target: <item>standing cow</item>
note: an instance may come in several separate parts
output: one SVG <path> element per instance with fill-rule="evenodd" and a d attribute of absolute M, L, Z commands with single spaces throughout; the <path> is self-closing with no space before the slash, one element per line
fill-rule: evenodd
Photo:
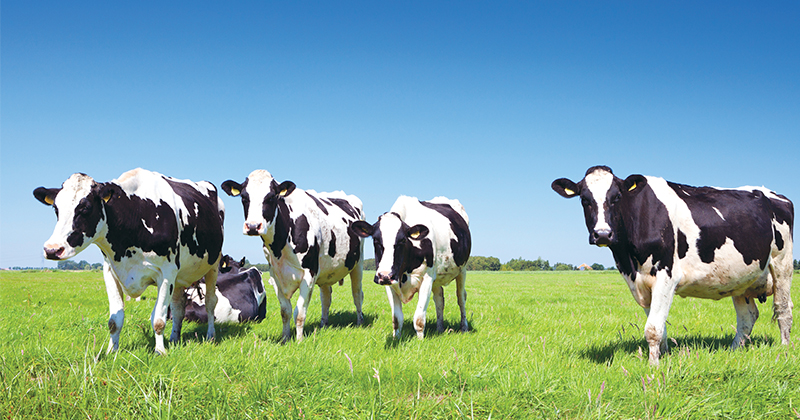
<path fill-rule="evenodd" d="M 350 230 L 351 223 L 363 219 L 362 202 L 356 197 L 339 191 L 331 193 L 320 193 L 298 189 L 290 180 L 278 184 L 268 171 L 255 169 L 242 184 L 229 180 L 220 185 L 229 196 L 241 196 L 245 216 L 244 235 L 261 236 L 264 252 L 270 265 L 271 278 L 280 304 L 283 323 L 282 343 L 288 341 L 291 332 L 290 321 L 292 312 L 291 297 L 299 288 L 299 295 L 294 312 L 297 342 L 302 340 L 307 310 L 315 283 L 320 287 L 322 304 L 321 325 L 327 325 L 333 284 L 341 281 L 349 273 L 353 298 L 357 312 L 357 325 L 363 323 L 362 304 L 363 300 L 362 283 L 363 258 L 362 253 L 362 239 Z"/>
<path fill-rule="evenodd" d="M 155 333 L 155 353 L 165 354 L 162 332 L 165 328 L 168 304 L 176 315 L 170 340 L 174 342 L 179 340 L 185 305 L 184 289 L 205 276 L 207 289 L 214 290 L 223 240 L 224 206 L 211 183 L 175 179 L 142 169 L 134 169 L 107 183 L 98 183 L 85 174 L 74 174 L 63 183 L 61 188 L 48 189 L 41 187 L 34 190 L 34 196 L 43 203 L 54 206 L 58 220 L 52 235 L 44 244 L 45 257 L 52 260 L 72 258 L 94 242 L 104 255 L 104 277 L 109 301 L 110 317 L 108 324 L 111 335 L 108 352 L 119 348 L 119 335 L 124 323 L 123 294 L 139 297 L 148 285 L 157 285 L 158 295 L 150 320 Z M 213 313 L 216 302 L 215 294 L 208 294 L 205 299 L 208 310 L 208 339 L 213 339 L 215 334 Z"/>
<path fill-rule="evenodd" d="M 219 275 L 216 282 L 217 303 L 214 311 L 215 317 L 215 322 L 227 322 L 234 323 L 250 321 L 260 321 L 265 318 L 266 310 L 265 290 L 263 285 L 261 273 L 256 267 L 242 269 L 245 263 L 244 257 L 241 261 L 235 261 L 229 255 L 224 255 L 220 261 Z M 202 281 L 186 290 L 187 305 L 184 320 L 202 323 L 206 323 L 208 319 L 204 301 L 207 289 Z"/>
<path fill-rule="evenodd" d="M 459 201 L 438 197 L 430 201 L 420 201 L 414 197 L 400 196 L 389 212 L 382 215 L 374 225 L 362 221 L 354 223 L 353 228 L 361 237 L 372 236 L 374 245 L 377 270 L 374 282 L 385 287 L 393 313 L 394 338 L 400 338 L 403 321 L 402 304 L 407 303 L 419 292 L 418 302 L 414 318 L 414 326 L 418 338 L 423 338 L 428 304 L 432 291 L 437 314 L 437 332 L 443 332 L 444 287 L 455 278 L 457 299 L 461 315 L 461 331 L 468 331 L 465 306 L 466 300 L 465 280 L 466 276 L 466 265 L 471 249 L 471 239 L 467 213 Z"/>
<path fill-rule="evenodd" d="M 551 187 L 565 198 L 581 197 L 590 244 L 609 247 L 620 271 L 637 302 L 644 308 L 647 315 L 645 337 L 648 343 L 650 364 L 657 364 L 661 354 L 667 350 L 666 321 L 674 295 L 714 299 L 732 297 L 737 316 L 737 330 L 731 348 L 738 348 L 748 339 L 758 315 L 755 299 L 764 302 L 769 295 L 773 295 L 773 318 L 777 319 L 783 344 L 789 344 L 793 309 L 790 293 L 793 270 L 793 203 L 785 197 L 762 187 L 744 187 L 733 189 L 694 187 L 668 182 L 661 178 L 633 174 L 624 180 L 616 177 L 607 166 L 597 166 L 589 169 L 582 181 L 576 183 L 564 178 L 555 180 Z"/>

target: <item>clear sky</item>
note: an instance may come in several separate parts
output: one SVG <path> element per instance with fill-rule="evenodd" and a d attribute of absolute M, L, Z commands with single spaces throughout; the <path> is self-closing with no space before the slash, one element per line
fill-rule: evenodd
<path fill-rule="evenodd" d="M 579 181 L 588 167 L 604 163 L 622 178 L 637 172 L 687 184 L 720 186 L 765 185 L 800 203 L 800 5 L 797 1 L 755 2 L 719 1 L 374 2 L 69 2 L 3 1 L 0 13 L 0 267 L 56 265 L 42 259 L 42 246 L 56 225 L 54 211 L 35 200 L 31 192 L 38 186 L 56 187 L 76 171 L 106 182 L 137 166 L 182 179 L 209 180 L 218 186 L 228 178 L 241 182 L 254 168 L 268 169 L 279 181 L 292 180 L 301 188 L 327 191 L 340 189 L 362 198 L 369 221 L 388 210 L 398 195 L 459 198 L 470 214 L 474 255 L 549 260 L 554 262 L 613 264 L 609 250 L 590 247 L 579 201 L 562 199 L 549 186 L 559 176 Z M 243 211 L 239 200 L 224 196 L 227 209 L 225 253 L 263 263 L 260 239 L 242 236 Z M 102 257 L 94 245 L 75 258 L 99 263 Z M 372 257 L 371 240 L 364 247 Z"/>

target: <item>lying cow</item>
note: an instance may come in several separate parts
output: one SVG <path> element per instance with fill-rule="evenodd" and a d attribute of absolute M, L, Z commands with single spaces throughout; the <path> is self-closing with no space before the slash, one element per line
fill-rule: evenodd
<path fill-rule="evenodd" d="M 52 235 L 44 244 L 44 254 L 50 260 L 61 260 L 73 257 L 94 242 L 104 255 L 103 273 L 109 300 L 110 318 L 108 324 L 111 335 L 108 352 L 119 348 L 119 335 L 124 323 L 123 293 L 133 297 L 139 297 L 148 285 L 157 285 L 158 293 L 151 320 L 155 335 L 155 352 L 164 355 L 165 349 L 162 334 L 166 324 L 167 308 L 171 302 L 172 313 L 176 315 L 170 340 L 175 343 L 179 339 L 185 304 L 184 289 L 205 276 L 207 289 L 215 288 L 223 239 L 224 206 L 217 194 L 216 188 L 210 183 L 175 179 L 142 169 L 135 169 L 108 183 L 98 183 L 85 174 L 74 174 L 63 183 L 61 188 L 48 189 L 41 187 L 34 190 L 34 196 L 43 203 L 54 206 L 58 220 Z M 207 337 L 212 340 L 215 334 L 214 323 L 215 294 L 208 294 L 205 300 L 209 311 Z"/>
<path fill-rule="evenodd" d="M 357 325 L 363 323 L 362 304 L 363 300 L 362 285 L 363 255 L 361 238 L 348 229 L 353 222 L 363 219 L 362 204 L 357 197 L 340 192 L 322 193 L 297 189 L 294 183 L 288 181 L 278 184 L 266 170 L 254 170 L 242 184 L 229 180 L 221 185 L 222 189 L 231 196 L 240 196 L 244 207 L 245 221 L 243 229 L 245 235 L 261 236 L 264 252 L 270 265 L 271 277 L 281 309 L 283 324 L 282 342 L 286 343 L 291 333 L 290 321 L 292 312 L 291 297 L 299 288 L 299 295 L 294 313 L 297 342 L 302 340 L 307 309 L 315 284 L 320 286 L 322 304 L 321 325 L 327 324 L 333 284 L 339 282 L 349 273 L 353 298 L 357 312 Z"/>
<path fill-rule="evenodd" d="M 216 284 L 217 303 L 214 312 L 215 322 L 231 322 L 260 321 L 265 318 L 266 308 L 265 292 L 260 271 L 256 268 L 242 269 L 245 263 L 244 257 L 241 261 L 235 261 L 230 256 L 226 255 L 221 258 L 219 273 Z M 207 289 L 202 281 L 186 290 L 187 302 L 184 320 L 201 323 L 205 323 L 208 319 L 205 307 L 204 298 Z"/>
<path fill-rule="evenodd" d="M 666 321 L 674 294 L 718 300 L 724 297 L 732 297 L 737 316 L 737 331 L 731 346 L 734 350 L 748 339 L 758 315 L 755 299 L 764 302 L 769 295 L 773 295 L 773 318 L 777 319 L 783 344 L 789 344 L 792 319 L 792 303 L 790 293 L 793 270 L 793 203 L 785 197 L 762 187 L 743 187 L 736 189 L 694 187 L 668 182 L 661 178 L 632 175 L 624 180 L 616 177 L 607 166 L 595 166 L 587 171 L 584 179 L 577 184 L 565 178 L 555 180 L 551 187 L 565 198 L 581 197 L 590 244 L 610 247 L 620 272 L 637 302 L 644 308 L 647 315 L 645 330 L 651 364 L 658 364 L 659 356 L 667 350 Z"/>
<path fill-rule="evenodd" d="M 395 338 L 400 338 L 403 321 L 402 304 L 408 303 L 418 291 L 418 302 L 414 318 L 414 325 L 418 338 L 423 338 L 428 304 L 432 291 L 437 314 L 437 331 L 443 332 L 444 287 L 455 278 L 457 299 L 461 314 L 461 331 L 468 331 L 465 306 L 466 300 L 465 280 L 466 276 L 466 265 L 471 249 L 471 239 L 467 213 L 459 201 L 438 197 L 430 201 L 420 201 L 414 197 L 400 196 L 389 212 L 382 215 L 374 225 L 361 221 L 353 223 L 353 230 L 362 237 L 372 236 L 374 245 L 377 270 L 374 280 L 378 285 L 385 285 L 388 297 L 393 309 L 393 330 Z"/>

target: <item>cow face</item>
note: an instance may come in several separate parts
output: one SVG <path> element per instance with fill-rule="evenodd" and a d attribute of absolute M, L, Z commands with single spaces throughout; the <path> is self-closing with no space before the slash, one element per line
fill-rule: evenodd
<path fill-rule="evenodd" d="M 230 196 L 241 196 L 245 217 L 243 229 L 243 234 L 254 236 L 265 235 L 269 227 L 275 220 L 278 208 L 281 202 L 294 191 L 296 187 L 292 181 L 285 181 L 279 185 L 268 171 L 262 170 L 254 170 L 242 184 L 229 180 L 222 183 L 221 188 Z"/>
<path fill-rule="evenodd" d="M 363 221 L 357 221 L 353 223 L 352 228 L 358 236 L 365 238 L 372 235 L 374 245 L 377 270 L 374 280 L 376 284 L 396 287 L 408 280 L 406 275 L 426 262 L 426 256 L 432 256 L 432 243 L 427 237 L 429 230 L 426 226 L 419 224 L 414 226 L 410 226 L 403 222 L 396 213 L 386 213 L 373 225 Z M 433 261 L 427 261 L 429 267 Z"/>
<path fill-rule="evenodd" d="M 105 222 L 105 214 L 103 206 L 102 194 L 103 184 L 98 184 L 90 177 L 84 174 L 76 173 L 66 180 L 59 189 L 49 189 L 42 187 L 35 189 L 33 193 L 36 198 L 44 204 L 53 206 L 58 219 L 52 235 L 44 244 L 44 253 L 47 259 L 54 260 L 61 260 L 73 257 L 83 250 L 94 241 Z"/>
<path fill-rule="evenodd" d="M 577 183 L 565 178 L 556 179 L 551 185 L 552 189 L 565 198 L 581 197 L 581 202 L 584 209 L 585 220 L 589 233 L 589 243 L 598 246 L 616 245 L 624 235 L 623 214 L 627 202 L 645 186 L 647 182 L 646 178 L 640 175 L 632 175 L 624 180 L 617 178 L 609 167 L 603 166 L 596 166 L 587 170 L 584 179 Z"/>

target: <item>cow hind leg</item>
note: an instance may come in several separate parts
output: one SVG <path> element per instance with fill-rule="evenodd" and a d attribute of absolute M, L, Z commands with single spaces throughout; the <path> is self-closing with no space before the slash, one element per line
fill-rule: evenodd
<path fill-rule="evenodd" d="M 782 344 L 787 345 L 790 343 L 790 336 L 793 319 L 792 313 L 793 305 L 791 298 L 791 286 L 793 271 L 792 248 L 791 244 L 787 244 L 787 248 L 784 249 L 785 255 L 777 262 L 773 261 L 769 266 L 770 272 L 773 278 L 774 291 L 773 300 L 773 320 L 777 321 L 780 331 Z"/>
<path fill-rule="evenodd" d="M 462 332 L 467 332 L 469 328 L 468 322 L 466 318 L 466 304 L 467 294 L 465 286 L 466 273 L 466 269 L 462 268 L 461 272 L 456 278 L 456 289 L 458 305 L 460 310 L 461 322 L 460 328 Z"/>
<path fill-rule="evenodd" d="M 175 287 L 172 297 L 170 305 L 172 315 L 173 327 L 170 339 L 170 343 L 176 343 L 180 341 L 181 330 L 182 328 L 182 323 L 184 319 L 186 306 L 187 301 L 184 288 L 180 287 Z"/>
<path fill-rule="evenodd" d="M 321 310 L 321 318 L 320 323 L 321 327 L 326 327 L 328 323 L 329 311 L 331 305 L 332 299 L 332 286 L 329 285 L 325 286 L 320 286 Z"/>
<path fill-rule="evenodd" d="M 442 286 L 434 286 L 432 289 L 437 318 L 437 332 L 441 334 L 444 330 L 444 321 L 443 323 L 444 315 L 444 294 Z"/>
<path fill-rule="evenodd" d="M 351 283 L 351 289 L 354 303 L 357 313 L 357 325 L 362 325 L 364 317 L 363 316 L 362 308 L 364 296 L 362 288 L 363 266 L 363 262 L 359 261 L 355 268 L 349 272 Z"/>
<path fill-rule="evenodd" d="M 732 298 L 737 316 L 737 331 L 730 348 L 733 350 L 745 345 L 750 339 L 750 335 L 754 325 L 759 315 L 759 313 L 754 299 L 741 296 L 733 296 Z"/>
<path fill-rule="evenodd" d="M 110 336 L 109 345 L 107 350 L 107 354 L 118 350 L 119 346 L 120 333 L 124 323 L 124 306 L 123 293 L 120 285 L 115 278 L 108 263 L 104 263 L 103 273 L 109 304 L 109 311 L 110 315 L 108 325 Z"/>

